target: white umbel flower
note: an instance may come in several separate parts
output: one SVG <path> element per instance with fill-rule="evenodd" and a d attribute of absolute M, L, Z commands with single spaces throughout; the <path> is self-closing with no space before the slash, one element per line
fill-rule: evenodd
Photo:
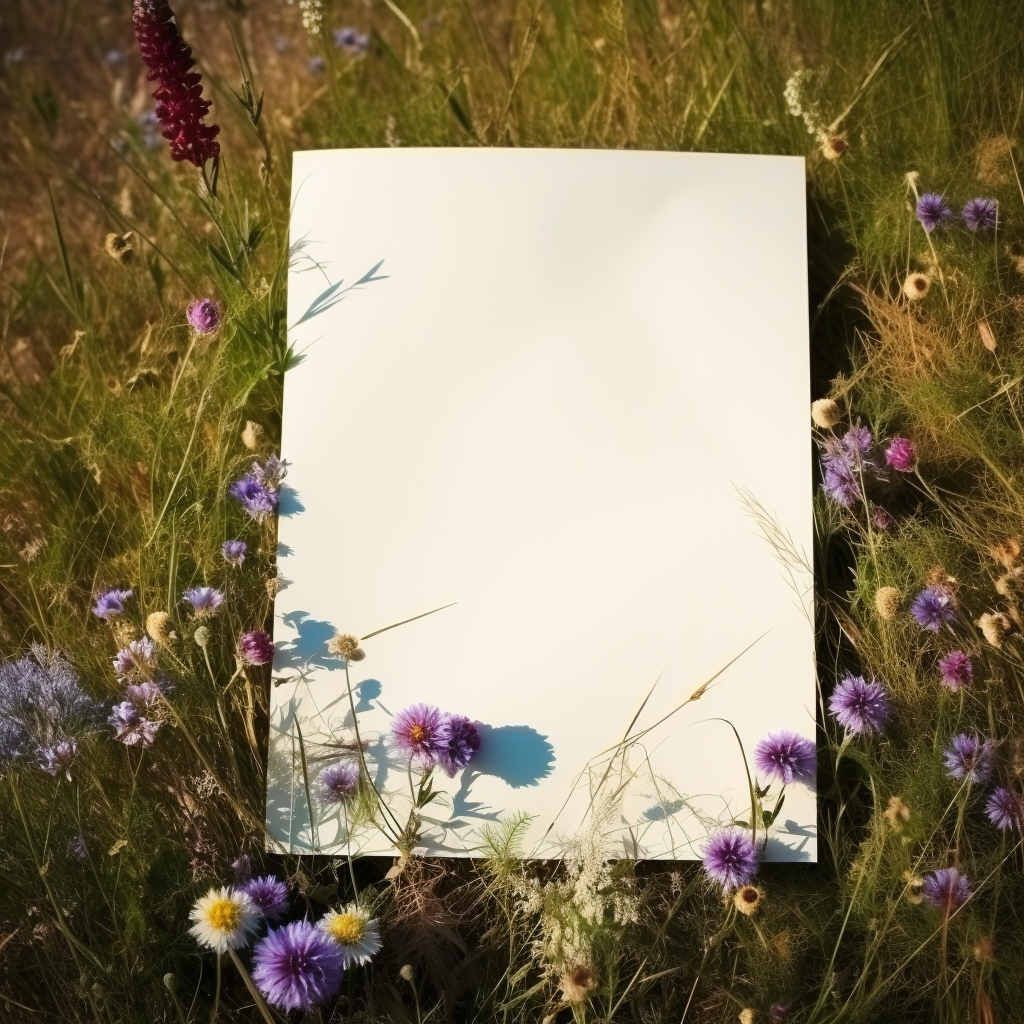
<path fill-rule="evenodd" d="M 262 915 L 246 893 L 223 887 L 219 889 L 212 888 L 196 901 L 189 917 L 194 923 L 189 931 L 199 943 L 221 953 L 247 945 L 251 937 L 257 930 Z"/>
<path fill-rule="evenodd" d="M 361 909 L 355 904 L 349 904 L 340 910 L 327 912 L 319 923 L 319 927 L 326 935 L 340 946 L 343 952 L 345 969 L 347 970 L 353 965 L 367 963 L 382 947 L 378 921 L 370 917 L 369 913 Z"/>

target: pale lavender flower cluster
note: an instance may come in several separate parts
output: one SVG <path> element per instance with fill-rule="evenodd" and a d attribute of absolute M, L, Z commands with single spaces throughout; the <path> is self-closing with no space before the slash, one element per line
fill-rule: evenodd
<path fill-rule="evenodd" d="M 114 730 L 114 739 L 128 746 L 147 747 L 153 743 L 163 721 L 153 716 L 159 707 L 163 695 L 171 688 L 157 677 L 156 646 L 150 638 L 144 637 L 133 641 L 119 651 L 113 660 L 114 669 L 120 681 L 125 684 L 124 700 L 114 705 L 107 720 Z"/>
<path fill-rule="evenodd" d="M 871 519 L 876 529 L 884 532 L 893 526 L 893 517 L 884 507 L 868 500 L 871 495 L 892 486 L 891 471 L 903 474 L 914 472 L 917 464 L 916 446 L 911 440 L 898 436 L 891 439 L 883 451 L 868 429 L 858 424 L 852 427 L 840 436 L 829 434 L 819 439 L 823 490 L 837 503 L 848 509 L 853 509 L 868 501 Z"/>
<path fill-rule="evenodd" d="M 243 634 L 240 638 L 238 644 L 238 655 L 244 665 L 255 666 L 267 664 L 273 661 L 275 652 L 273 640 L 266 632 L 260 629 L 254 629 Z"/>
<path fill-rule="evenodd" d="M 923 193 L 918 199 L 916 206 L 916 216 L 926 232 L 931 233 L 940 227 L 947 225 L 953 218 L 953 213 L 942 194 L 935 192 Z M 998 201 L 992 198 L 976 197 L 967 201 L 961 212 L 961 217 L 968 230 L 975 232 L 994 229 L 997 225 L 998 217 Z"/>
<path fill-rule="evenodd" d="M 335 46 L 353 58 L 361 56 L 368 51 L 370 43 L 369 35 L 349 26 L 337 28 L 333 33 L 333 39 Z"/>
<path fill-rule="evenodd" d="M 194 300 L 186 308 L 186 318 L 197 335 L 205 336 L 214 333 L 219 328 L 222 318 L 221 310 L 215 301 L 208 297 Z"/>
<path fill-rule="evenodd" d="M 757 852 L 751 837 L 746 831 L 734 828 L 721 830 L 710 835 L 702 847 L 703 864 L 706 874 L 724 889 L 739 888 L 749 883 L 757 873 L 759 868 Z"/>
<path fill-rule="evenodd" d="M 115 730 L 114 738 L 125 745 L 147 747 L 152 744 L 162 723 L 158 720 L 147 718 L 132 701 L 127 700 L 113 706 L 108 722 Z"/>
<path fill-rule="evenodd" d="M 882 732 L 890 716 L 890 703 L 888 694 L 883 685 L 876 680 L 867 681 L 863 676 L 855 676 L 847 674 L 836 688 L 829 699 L 829 712 L 850 733 L 854 735 L 868 735 Z"/>
<path fill-rule="evenodd" d="M 116 674 L 120 680 L 146 680 L 152 677 L 156 668 L 155 658 L 156 650 L 154 642 L 148 636 L 128 642 L 127 646 L 118 651 L 113 660 L 113 666 Z"/>
<path fill-rule="evenodd" d="M 239 500 L 246 514 L 258 522 L 262 522 L 275 513 L 278 507 L 280 486 L 287 473 L 288 462 L 272 455 L 264 463 L 254 462 L 250 472 L 229 486 L 229 494 Z"/>
<path fill-rule="evenodd" d="M 788 785 L 796 781 L 807 781 L 813 776 L 816 766 L 816 747 L 813 741 L 787 729 L 777 733 L 771 733 L 765 738 L 759 741 L 754 748 L 753 759 L 758 772 L 767 779 Z"/>
<path fill-rule="evenodd" d="M 411 706 L 398 713 L 392 724 L 392 735 L 396 749 L 417 768 L 425 772 L 439 766 L 451 779 L 459 771 L 465 768 L 480 748 L 481 740 L 477 725 L 465 716 L 443 712 L 432 705 L 420 703 Z"/>

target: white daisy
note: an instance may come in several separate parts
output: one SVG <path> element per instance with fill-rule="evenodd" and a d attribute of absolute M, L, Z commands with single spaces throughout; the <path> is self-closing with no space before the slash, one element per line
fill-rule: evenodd
<path fill-rule="evenodd" d="M 221 953 L 247 945 L 251 936 L 257 931 L 261 913 L 246 893 L 223 887 L 219 889 L 211 888 L 206 895 L 197 900 L 190 914 L 190 918 L 194 923 L 189 931 L 199 943 Z"/>
<path fill-rule="evenodd" d="M 343 952 L 345 970 L 349 969 L 352 965 L 366 963 L 382 948 L 378 920 L 370 918 L 369 913 L 361 909 L 355 904 L 351 904 L 338 911 L 329 911 L 319 922 L 320 929 L 340 946 Z"/>

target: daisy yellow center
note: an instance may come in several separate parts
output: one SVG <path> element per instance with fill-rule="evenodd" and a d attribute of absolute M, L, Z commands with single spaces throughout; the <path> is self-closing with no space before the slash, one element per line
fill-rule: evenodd
<path fill-rule="evenodd" d="M 241 912 L 237 903 L 233 900 L 226 898 L 218 898 L 209 906 L 206 916 L 207 922 L 211 928 L 221 932 L 229 932 L 237 928 L 241 917 Z"/>
<path fill-rule="evenodd" d="M 420 743 L 427 735 L 426 730 L 424 727 L 418 724 L 411 725 L 409 732 L 409 736 L 413 743 Z"/>
<path fill-rule="evenodd" d="M 332 919 L 328 927 L 329 934 L 341 945 L 354 945 L 362 939 L 365 933 L 365 923 L 359 916 L 349 913 L 338 915 Z"/>

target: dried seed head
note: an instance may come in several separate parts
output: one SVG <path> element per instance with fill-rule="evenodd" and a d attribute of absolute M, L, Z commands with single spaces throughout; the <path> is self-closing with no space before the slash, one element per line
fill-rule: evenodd
<path fill-rule="evenodd" d="M 978 323 L 978 330 L 984 347 L 991 352 L 995 352 L 997 348 L 997 341 L 991 327 L 985 319 L 981 319 Z"/>
<path fill-rule="evenodd" d="M 737 890 L 733 897 L 733 902 L 736 909 L 746 916 L 753 916 L 758 912 L 763 898 L 763 892 L 754 885 L 746 885 Z"/>
<path fill-rule="evenodd" d="M 895 831 L 900 831 L 903 825 L 909 821 L 911 816 L 911 811 L 909 806 L 904 802 L 900 796 L 895 795 L 890 798 L 886 809 L 883 813 L 884 818 Z"/>
<path fill-rule="evenodd" d="M 1020 542 L 1015 538 L 1010 537 L 988 546 L 988 554 L 1008 571 L 1014 568 L 1021 551 Z"/>
<path fill-rule="evenodd" d="M 415 973 L 413 966 L 409 964 L 405 964 L 400 969 L 399 974 L 401 978 L 407 982 L 411 983 L 414 981 Z"/>
<path fill-rule="evenodd" d="M 254 421 L 248 420 L 246 423 L 241 435 L 242 442 L 247 449 L 254 451 L 260 446 L 262 439 L 263 431 L 261 426 Z"/>
<path fill-rule="evenodd" d="M 906 298 L 912 301 L 917 301 L 923 299 L 927 294 L 930 288 L 931 280 L 928 275 L 919 272 L 915 272 L 908 275 L 903 285 L 902 290 Z"/>
<path fill-rule="evenodd" d="M 134 256 L 134 247 L 131 240 L 132 232 L 128 232 L 122 236 L 112 232 L 107 234 L 104 245 L 105 251 L 113 258 L 124 264 L 130 263 Z"/>
<path fill-rule="evenodd" d="M 923 902 L 924 898 L 922 891 L 924 884 L 924 880 L 921 876 L 913 874 L 911 871 L 907 870 L 903 872 L 903 878 L 906 884 L 906 898 L 912 904 L 917 905 Z"/>
<path fill-rule="evenodd" d="M 209 627 L 205 626 L 200 626 L 194 631 L 193 638 L 197 645 L 204 649 L 206 648 L 210 640 L 211 635 Z"/>
<path fill-rule="evenodd" d="M 774 935 L 770 940 L 770 946 L 774 955 L 784 962 L 788 962 L 792 958 L 793 952 L 793 937 L 790 929 L 785 929 Z"/>
<path fill-rule="evenodd" d="M 1003 638 L 1012 630 L 1012 623 L 1008 616 L 1001 612 L 985 612 L 976 622 L 986 641 L 992 646 L 998 649 L 1002 647 Z"/>
<path fill-rule="evenodd" d="M 956 578 L 949 574 L 943 566 L 939 565 L 935 565 L 928 570 L 925 577 L 925 581 L 927 586 L 934 589 L 944 590 L 951 595 L 955 596 L 959 589 L 959 582 Z"/>
<path fill-rule="evenodd" d="M 757 1015 L 755 1010 L 749 1007 L 742 1009 L 738 1016 L 740 1024 L 756 1024 L 757 1020 Z"/>
<path fill-rule="evenodd" d="M 113 637 L 119 647 L 127 647 L 129 643 L 136 639 L 136 630 L 129 622 L 119 619 L 114 619 L 111 626 Z"/>
<path fill-rule="evenodd" d="M 884 621 L 889 621 L 895 618 L 899 611 L 902 598 L 900 591 L 894 586 L 886 586 L 878 589 L 875 596 L 875 607 L 878 614 Z"/>
<path fill-rule="evenodd" d="M 333 637 L 329 640 L 327 646 L 330 654 L 351 661 L 360 661 L 366 656 L 359 646 L 359 639 L 350 634 L 335 633 Z"/>
<path fill-rule="evenodd" d="M 585 1001 L 596 983 L 593 973 L 590 968 L 584 965 L 578 965 L 561 978 L 559 984 L 564 1000 L 570 1003 L 579 1003 Z"/>
<path fill-rule="evenodd" d="M 829 429 L 833 427 L 840 421 L 842 412 L 838 403 L 831 399 L 825 398 L 814 401 L 811 406 L 812 421 L 818 426 L 824 429 Z"/>
<path fill-rule="evenodd" d="M 837 162 L 842 158 L 849 148 L 849 143 L 845 136 L 841 134 L 827 135 L 822 141 L 821 146 L 821 154 L 828 160 L 832 162 Z"/>
<path fill-rule="evenodd" d="M 146 632 L 155 642 L 161 645 L 165 645 L 176 639 L 176 634 L 172 628 L 172 619 L 167 611 L 155 611 L 147 616 L 146 623 Z"/>
<path fill-rule="evenodd" d="M 996 943 L 994 937 L 990 936 L 982 936 L 975 945 L 973 951 L 974 958 L 979 962 L 983 963 L 989 961 L 995 956 L 996 948 Z"/>

